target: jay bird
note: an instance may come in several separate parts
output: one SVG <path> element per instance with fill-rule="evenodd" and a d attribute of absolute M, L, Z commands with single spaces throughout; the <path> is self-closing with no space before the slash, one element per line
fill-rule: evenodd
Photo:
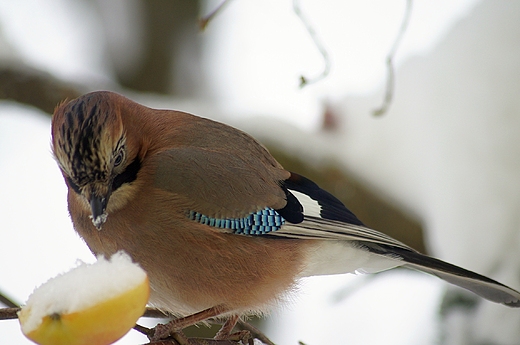
<path fill-rule="evenodd" d="M 58 105 L 52 120 L 52 150 L 68 188 L 68 207 L 74 227 L 94 254 L 109 256 L 120 250 L 127 252 L 148 274 L 151 286 L 150 304 L 181 317 L 156 329 L 155 339 L 163 338 L 190 325 L 218 316 L 228 319 L 216 337 L 223 338 L 229 334 L 240 316 L 249 313 L 261 313 L 282 299 L 300 277 L 355 272 L 372 273 L 400 266 L 411 268 L 434 275 L 492 301 L 512 307 L 520 307 L 520 293 L 492 279 L 425 255 L 386 235 L 367 227 L 337 199 L 307 178 L 284 169 L 259 142 L 244 132 L 224 124 L 179 111 L 150 109 L 113 92 L 98 91 Z"/>

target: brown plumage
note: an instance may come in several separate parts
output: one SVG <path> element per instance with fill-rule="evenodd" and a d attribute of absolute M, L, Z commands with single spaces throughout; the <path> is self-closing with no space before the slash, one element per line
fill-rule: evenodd
<path fill-rule="evenodd" d="M 152 289 L 151 303 L 174 313 L 186 315 L 220 304 L 239 311 L 254 310 L 264 307 L 292 285 L 302 262 L 301 251 L 292 240 L 277 240 L 259 237 L 251 238 L 232 236 L 196 222 L 186 222 L 188 212 L 195 209 L 209 216 L 220 217 L 224 215 L 236 217 L 258 210 L 263 204 L 281 208 L 285 203 L 284 195 L 277 183 L 289 176 L 262 146 L 248 136 L 222 124 L 180 112 L 153 110 L 132 102 L 116 94 L 107 92 L 93 94 L 61 106 L 56 111 L 52 126 L 54 152 L 69 184 L 68 202 L 71 217 L 76 229 L 95 254 L 111 255 L 122 248 L 149 273 Z M 104 223 L 101 231 L 93 227 L 91 207 L 88 201 L 91 194 L 105 197 L 110 221 Z M 113 191 L 109 187 L 115 177 L 136 162 L 140 165 L 137 176 Z M 225 195 L 216 189 L 217 185 L 227 183 L 226 174 L 237 174 L 248 186 L 246 193 L 235 191 L 233 187 L 225 188 Z M 114 161 L 121 146 L 126 149 L 122 163 L 110 173 Z M 214 165 L 220 154 L 232 162 L 226 166 Z M 265 164 L 269 169 L 256 169 L 257 173 L 248 173 L 246 168 Z M 235 248 L 240 255 L 231 255 L 228 248 Z M 230 202 L 219 204 L 221 198 L 226 198 Z M 83 194 L 73 192 L 78 186 Z M 267 284 L 262 281 L 273 281 L 277 284 Z M 275 192 L 269 193 L 267 186 Z M 96 181 L 92 186 L 88 181 Z M 261 261 L 251 259 L 261 257 Z"/>
<path fill-rule="evenodd" d="M 299 276 L 351 272 L 357 270 L 372 272 L 403 265 L 433 274 L 491 300 L 511 306 L 519 306 L 520 293 L 490 279 L 418 253 L 401 243 L 366 227 L 334 197 L 303 177 L 285 170 L 261 144 L 243 132 L 223 124 L 178 111 L 150 109 L 112 92 L 94 92 L 57 106 L 52 123 L 52 149 L 68 187 L 68 205 L 74 227 L 95 254 L 111 255 L 123 249 L 148 272 L 151 285 L 151 304 L 175 314 L 185 316 L 204 310 L 202 314 L 179 321 L 157 332 L 156 339 L 185 326 L 219 314 L 230 316 L 265 310 L 291 290 Z M 237 317 L 230 317 L 231 327 Z"/>

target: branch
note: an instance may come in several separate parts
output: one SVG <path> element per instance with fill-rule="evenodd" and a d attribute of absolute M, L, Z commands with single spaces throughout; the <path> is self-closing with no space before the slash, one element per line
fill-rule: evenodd
<path fill-rule="evenodd" d="M 211 12 L 207 15 L 199 19 L 199 30 L 204 31 L 208 25 L 210 21 L 214 19 L 214 17 L 221 12 L 225 5 L 226 5 L 231 1 L 229 0 L 225 0 Z"/>
<path fill-rule="evenodd" d="M 245 334 L 240 332 L 232 335 L 229 339 L 221 339 L 193 337 L 188 337 L 181 331 L 179 331 L 170 335 L 168 338 L 156 341 L 152 341 L 147 344 L 160 345 L 238 345 L 243 344 L 242 340 L 246 340 L 249 344 L 253 344 L 252 339 L 249 335 L 244 336 Z M 154 336 L 154 330 L 137 324 L 132 328 L 145 335 L 150 339 Z M 270 343 L 266 343 L 266 345 L 275 345 Z"/>
<path fill-rule="evenodd" d="M 401 26 L 392 46 L 386 58 L 387 75 L 386 90 L 384 99 L 382 105 L 378 108 L 373 111 L 373 115 L 378 116 L 382 115 L 386 113 L 393 99 L 395 79 L 394 72 L 393 60 L 396 52 L 400 44 L 408 26 L 410 20 L 412 9 L 412 0 L 407 0 L 405 14 L 401 23 Z"/>
<path fill-rule="evenodd" d="M 45 72 L 26 65 L 18 64 L 20 65 L 0 65 L 0 99 L 9 99 L 18 102 L 31 105 L 47 113 L 52 114 L 56 105 L 60 102 L 67 98 L 71 99 L 77 97 L 83 93 L 78 86 L 62 81 Z"/>
<path fill-rule="evenodd" d="M 259 330 L 251 324 L 241 320 L 239 320 L 238 323 L 243 330 L 245 330 L 249 331 L 252 335 L 263 343 L 267 345 L 276 345 Z"/>
<path fill-rule="evenodd" d="M 6 296 L 2 293 L 0 291 L 0 303 L 4 304 L 6 306 L 11 308 L 15 308 L 19 307 L 19 304 L 15 303 L 13 300 Z"/>
<path fill-rule="evenodd" d="M 310 79 L 304 76 L 300 76 L 300 88 L 302 88 L 309 84 L 315 83 L 327 77 L 330 72 L 331 66 L 331 62 L 328 53 L 314 29 L 313 27 L 303 13 L 300 7 L 300 0 L 293 0 L 293 10 L 300 20 L 304 26 L 309 35 L 313 41 L 316 47 L 322 56 L 325 64 L 324 68 L 321 74 L 314 78 Z"/>
<path fill-rule="evenodd" d="M 17 314 L 20 310 L 20 308 L 0 308 L 0 320 L 7 320 L 16 319 L 18 318 L 18 314 Z"/>
<path fill-rule="evenodd" d="M 207 338 L 187 338 L 184 334 L 180 332 L 177 334 L 172 335 L 173 338 L 150 343 L 156 345 L 188 344 L 193 345 L 238 345 L 245 331 L 266 345 L 275 345 L 271 340 L 255 327 L 245 321 L 239 320 L 238 323 L 242 332 L 235 333 L 236 339 L 233 338 L 224 340 L 219 340 Z M 142 317 L 159 318 L 173 318 L 174 316 L 155 308 L 147 307 Z M 154 328 L 149 328 L 136 324 L 133 328 L 137 331 L 150 338 L 154 335 Z M 215 322 L 221 324 L 217 321 L 213 321 Z M 212 321 L 211 319 L 207 321 Z"/>
<path fill-rule="evenodd" d="M 156 341 L 144 344 L 145 345 L 241 345 L 243 342 L 237 342 L 230 340 L 219 340 L 207 338 L 188 338 L 180 340 L 173 338 L 171 339 Z"/>

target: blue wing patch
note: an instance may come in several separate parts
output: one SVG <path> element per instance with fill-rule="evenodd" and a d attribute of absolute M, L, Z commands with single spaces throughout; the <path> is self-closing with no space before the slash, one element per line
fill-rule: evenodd
<path fill-rule="evenodd" d="M 340 221 L 356 225 L 364 225 L 361 221 L 337 199 L 310 180 L 292 172 L 290 178 L 280 183 L 285 193 L 287 202 L 285 207 L 276 210 L 268 207 L 242 218 L 218 218 L 210 217 L 195 211 L 190 211 L 187 218 L 206 225 L 218 228 L 231 230 L 234 234 L 253 235 L 265 235 L 278 230 L 287 222 L 294 224 L 301 223 L 304 219 L 304 209 L 298 198 L 290 191 L 295 191 L 304 194 L 316 202 L 320 208 L 319 218 L 331 220 Z"/>
<path fill-rule="evenodd" d="M 265 209 L 255 212 L 244 218 L 215 218 L 207 216 L 195 211 L 190 211 L 188 216 L 190 219 L 206 225 L 219 228 L 232 230 L 232 232 L 236 234 L 253 235 L 263 235 L 280 229 L 285 222 L 285 219 L 275 210 L 271 208 L 265 208 Z"/>

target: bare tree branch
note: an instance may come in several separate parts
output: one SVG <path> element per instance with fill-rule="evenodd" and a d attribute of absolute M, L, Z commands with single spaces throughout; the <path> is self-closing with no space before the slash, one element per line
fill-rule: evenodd
<path fill-rule="evenodd" d="M 70 84 L 60 80 L 45 72 L 36 69 L 26 65 L 16 65 L 0 65 L 0 99 L 8 99 L 34 106 L 50 114 L 52 114 L 56 105 L 60 102 L 67 98 L 71 99 L 77 97 L 83 93 L 79 86 Z"/>
<path fill-rule="evenodd" d="M 293 0 L 293 10 L 300 20 L 323 58 L 325 66 L 321 74 L 314 78 L 310 79 L 304 76 L 300 76 L 300 88 L 302 88 L 309 84 L 315 83 L 327 77 L 330 72 L 331 67 L 331 63 L 329 55 L 323 44 L 312 26 L 309 21 L 303 13 L 300 7 L 300 0 Z"/>
<path fill-rule="evenodd" d="M 250 332 L 253 336 L 267 345 L 275 345 L 272 341 L 259 330 L 255 327 L 249 323 L 241 320 L 238 321 L 238 322 L 241 328 Z"/>
<path fill-rule="evenodd" d="M 240 320 L 238 322 L 239 327 L 242 331 L 235 334 L 236 340 L 240 341 L 244 334 L 249 334 L 263 343 L 267 345 L 275 345 L 271 340 L 255 327 L 247 322 Z M 223 340 L 218 340 L 206 338 L 199 338 L 195 337 L 185 339 L 189 340 L 188 344 L 196 345 L 201 344 L 207 345 L 211 344 L 220 345 L 236 345 L 237 343 L 234 338 Z M 158 309 L 147 307 L 142 317 L 161 318 L 171 318 L 174 316 Z M 133 328 L 137 331 L 145 335 L 150 338 L 153 337 L 154 329 L 152 329 L 136 324 Z M 170 339 L 160 341 L 159 344 L 182 344 L 182 341 Z M 181 333 L 175 336 L 178 338 L 186 337 Z M 208 321 L 220 324 L 222 323 L 217 320 L 210 320 Z M 153 342 L 150 344 L 158 344 L 157 342 Z"/>
<path fill-rule="evenodd" d="M 225 6 L 226 5 L 231 1 L 229 0 L 223 0 L 221 4 L 218 6 L 211 12 L 207 15 L 199 19 L 199 27 L 201 31 L 204 31 L 208 25 L 211 20 L 213 20 L 216 15 L 220 13 Z"/>
<path fill-rule="evenodd" d="M 410 20 L 412 9 L 412 0 L 407 0 L 405 11 L 405 14 L 401 23 L 401 27 L 386 58 L 387 75 L 386 82 L 386 87 L 385 96 L 382 105 L 378 108 L 373 111 L 373 115 L 378 116 L 385 114 L 388 110 L 392 102 L 393 98 L 395 81 L 393 60 L 396 52 L 398 48 L 407 29 Z"/>
<path fill-rule="evenodd" d="M 179 340 L 173 338 L 171 339 L 161 340 L 148 343 L 145 345 L 241 345 L 242 343 L 237 342 L 230 340 L 220 340 L 204 338 L 187 338 L 189 339 L 179 341 Z"/>
<path fill-rule="evenodd" d="M 20 308 L 0 308 L 0 320 L 6 320 L 17 319 L 18 317 L 17 313 L 20 311 Z"/>
<path fill-rule="evenodd" d="M 19 307 L 19 304 L 15 303 L 13 300 L 2 293 L 0 291 L 0 303 L 4 304 L 6 306 L 11 308 L 15 308 Z"/>

